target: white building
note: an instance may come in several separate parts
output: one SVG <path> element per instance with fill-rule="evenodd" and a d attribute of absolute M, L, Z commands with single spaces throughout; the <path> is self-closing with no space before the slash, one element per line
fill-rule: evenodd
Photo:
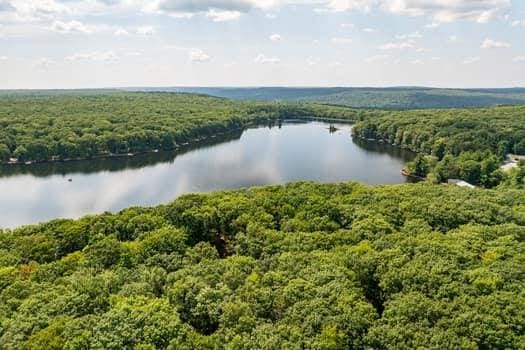
<path fill-rule="evenodd" d="M 458 179 L 449 179 L 448 182 L 448 184 L 456 185 L 456 186 L 469 188 L 473 189 L 477 187 L 465 181 Z"/>

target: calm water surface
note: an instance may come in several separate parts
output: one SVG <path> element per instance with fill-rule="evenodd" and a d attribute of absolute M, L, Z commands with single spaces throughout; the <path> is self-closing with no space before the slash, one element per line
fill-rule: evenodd
<path fill-rule="evenodd" d="M 408 181 L 399 173 L 402 166 L 414 156 L 410 153 L 390 146 L 356 140 L 352 140 L 349 125 L 336 125 L 340 130 L 330 134 L 327 123 L 312 122 L 297 124 L 284 124 L 280 127 L 259 127 L 213 139 L 198 149 L 144 155 L 128 158 L 4 167 L 0 168 L 0 227 L 11 227 L 43 221 L 59 217 L 75 218 L 87 214 L 118 210 L 132 206 L 150 206 L 168 202 L 182 194 L 192 192 L 204 192 L 258 185 L 277 184 L 300 180 L 311 180 L 325 182 L 356 181 L 374 184 L 402 183 Z"/>

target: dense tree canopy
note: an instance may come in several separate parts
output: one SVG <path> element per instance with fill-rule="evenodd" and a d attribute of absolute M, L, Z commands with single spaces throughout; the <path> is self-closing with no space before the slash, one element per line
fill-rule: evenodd
<path fill-rule="evenodd" d="M 428 175 L 431 179 L 440 182 L 452 178 L 460 178 L 477 185 L 492 187 L 500 183 L 504 176 L 498 168 L 507 153 L 525 154 L 525 106 L 507 106 L 482 109 L 420 110 L 398 112 L 378 111 L 374 114 L 370 114 L 353 128 L 354 134 L 359 137 L 376 140 L 403 147 L 422 153 L 406 169 L 412 174 L 424 177 Z"/>
<path fill-rule="evenodd" d="M 238 102 L 206 96 L 168 93 L 131 93 L 103 92 L 105 93 L 37 94 L 17 94 L 0 96 L 0 163 L 15 158 L 21 161 L 38 161 L 88 158 L 118 154 L 124 154 L 175 148 L 185 143 L 219 134 L 233 131 L 249 124 L 275 121 L 281 119 L 304 117 L 335 118 L 354 119 L 356 111 L 346 108 L 310 105 L 244 102 Z"/>
<path fill-rule="evenodd" d="M 372 187 L 353 183 L 327 185 L 298 183 L 202 195 L 187 195 L 170 204 L 153 208 L 130 208 L 119 213 L 91 216 L 76 220 L 61 220 L 0 232 L 0 349 L 416 349 L 525 349 L 525 192 L 521 190 L 468 190 L 453 186 L 421 184 Z"/>

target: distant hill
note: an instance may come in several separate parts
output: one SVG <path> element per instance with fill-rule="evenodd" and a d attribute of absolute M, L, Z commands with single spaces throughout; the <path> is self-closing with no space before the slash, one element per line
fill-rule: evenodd
<path fill-rule="evenodd" d="M 226 98 L 265 101 L 290 101 L 313 102 L 342 105 L 363 108 L 379 108 L 394 109 L 429 108 L 480 107 L 515 104 L 525 104 L 525 88 L 483 89 L 443 89 L 416 87 L 370 88 L 351 88 L 341 87 L 319 88 L 268 87 L 250 88 L 224 87 L 183 87 L 161 88 L 151 87 L 147 88 L 125 88 L 129 91 L 170 91 L 205 94 Z"/>
<path fill-rule="evenodd" d="M 177 92 L 201 94 L 237 100 L 304 102 L 313 102 L 326 104 L 350 106 L 358 108 L 401 109 L 488 107 L 499 105 L 510 105 L 525 104 L 525 88 L 452 89 L 433 88 L 419 87 L 391 87 L 387 88 L 351 87 L 123 87 L 125 88 L 102 89 L 46 90 L 0 90 L 0 97 L 13 96 L 90 95 L 104 93 L 112 93 L 121 91 L 142 92 Z"/>

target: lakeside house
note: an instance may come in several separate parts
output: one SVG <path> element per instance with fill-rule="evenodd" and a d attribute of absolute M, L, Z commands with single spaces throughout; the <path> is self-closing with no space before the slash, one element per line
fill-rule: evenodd
<path fill-rule="evenodd" d="M 509 171 L 514 168 L 518 167 L 520 161 L 525 161 L 525 155 L 507 154 L 504 164 L 500 167 L 501 169 L 502 170 L 506 172 Z"/>
<path fill-rule="evenodd" d="M 448 184 L 455 185 L 460 187 L 464 187 L 474 189 L 477 187 L 463 180 L 459 179 L 449 179 L 448 182 Z"/>
<path fill-rule="evenodd" d="M 508 153 L 507 158 L 512 160 L 516 162 L 523 161 L 525 161 L 525 155 L 509 154 Z"/>

